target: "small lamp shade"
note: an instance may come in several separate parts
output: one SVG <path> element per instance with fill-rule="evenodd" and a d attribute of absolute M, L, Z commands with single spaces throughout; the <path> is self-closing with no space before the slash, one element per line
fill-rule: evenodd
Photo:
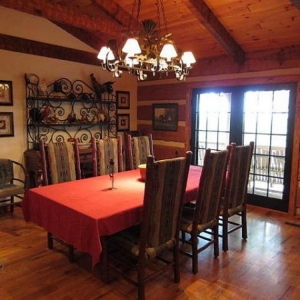
<path fill-rule="evenodd" d="M 137 54 L 139 54 L 141 53 L 141 49 L 137 40 L 133 38 L 129 38 L 126 42 L 122 49 L 122 52 L 127 53 L 127 55 L 129 58 L 133 57 Z"/>
<path fill-rule="evenodd" d="M 188 52 L 184 52 L 182 56 L 182 60 L 184 64 L 186 64 L 187 67 L 190 68 L 192 63 L 195 63 L 196 61 L 194 56 L 192 52 L 190 51 L 186 51 Z"/>
<path fill-rule="evenodd" d="M 168 63 L 169 62 L 170 62 L 172 57 L 177 57 L 177 53 L 173 44 L 169 43 L 166 44 L 165 43 L 161 51 L 160 56 L 161 57 L 166 58 Z"/>
<path fill-rule="evenodd" d="M 106 61 L 107 60 L 114 60 L 115 58 L 114 54 L 113 53 L 110 48 L 109 48 L 105 46 L 103 46 L 100 50 L 98 55 L 97 57 L 98 59 L 103 60 L 104 64 Z"/>

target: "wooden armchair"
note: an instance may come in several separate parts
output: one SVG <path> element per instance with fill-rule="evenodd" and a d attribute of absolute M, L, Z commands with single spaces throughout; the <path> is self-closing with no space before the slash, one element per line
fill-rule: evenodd
<path fill-rule="evenodd" d="M 10 212 L 13 213 L 14 211 L 14 206 L 21 203 L 23 196 L 26 191 L 28 187 L 28 183 L 27 176 L 24 166 L 22 164 L 10 159 L 0 158 L 0 207 L 9 206 L 10 208 Z M 15 198 L 19 199 L 17 202 Z"/>
<path fill-rule="evenodd" d="M 179 250 L 178 246 L 179 226 L 179 218 L 181 213 L 189 168 L 192 152 L 187 152 L 186 157 L 162 160 L 155 162 L 153 157 L 149 156 L 147 160 L 147 177 L 145 185 L 143 212 L 142 221 L 140 225 L 109 237 L 107 238 L 110 251 L 108 256 L 118 262 L 117 264 L 106 264 L 106 271 L 113 270 L 122 274 L 124 278 L 138 287 L 138 299 L 145 299 L 145 282 L 149 279 L 161 272 L 167 267 L 174 266 L 174 281 L 178 283 L 180 279 L 179 266 Z M 121 271 L 123 263 L 128 268 L 133 268 L 136 272 L 137 277 L 132 277 L 128 269 L 124 272 Z M 157 267 L 154 273 L 152 268 L 147 268 L 148 264 L 153 266 L 152 262 Z M 146 277 L 146 270 L 151 271 Z"/>
<path fill-rule="evenodd" d="M 222 227 L 223 252 L 228 250 L 228 235 L 233 232 L 241 228 L 242 228 L 242 238 L 247 240 L 247 229 L 246 210 L 247 188 L 254 146 L 254 142 L 250 142 L 249 145 L 237 146 L 233 142 L 231 145 L 230 156 L 224 198 L 222 204 L 222 208 L 220 212 L 220 218 L 223 229 Z M 240 222 L 229 220 L 236 215 L 240 217 Z"/>
<path fill-rule="evenodd" d="M 180 249 L 180 252 L 192 258 L 192 271 L 195 275 L 198 271 L 198 254 L 209 246 L 214 244 L 214 256 L 218 257 L 219 253 L 218 228 L 218 222 L 220 206 L 220 198 L 221 198 L 228 160 L 228 150 L 213 152 L 208 148 L 205 153 L 204 162 L 201 174 L 198 192 L 196 199 L 195 206 L 184 206 L 182 216 L 180 227 L 183 245 Z M 189 238 L 186 238 L 186 234 L 189 234 Z"/>
<path fill-rule="evenodd" d="M 123 171 L 123 163 L 122 144 L 122 140 L 120 136 L 116 138 L 111 138 L 105 137 L 107 138 L 95 140 L 93 137 L 92 142 L 93 152 L 97 153 L 96 156 L 96 172 L 94 172 L 94 176 L 108 174 L 111 172 L 111 168 L 110 161 L 113 160 L 114 164 L 114 172 L 119 172 Z"/>
<path fill-rule="evenodd" d="M 78 140 L 74 138 L 73 142 L 66 142 L 50 143 L 46 144 L 41 139 L 39 142 L 39 147 L 41 156 L 43 181 L 42 182 L 43 185 L 47 185 L 65 182 L 74 180 L 81 179 L 81 174 L 79 157 Z M 49 231 L 47 236 L 48 242 L 48 248 L 53 250 L 53 239 L 67 246 L 69 250 L 69 258 L 72 263 L 74 260 L 74 247 L 61 240 L 57 237 L 56 237 L 51 233 Z"/>
<path fill-rule="evenodd" d="M 146 136 L 140 136 L 132 137 L 129 133 L 126 138 L 126 152 L 128 164 L 127 168 L 131 170 L 136 168 L 141 164 L 146 164 L 147 161 L 147 157 L 150 155 L 154 156 L 153 145 L 152 134 L 150 134 Z"/>

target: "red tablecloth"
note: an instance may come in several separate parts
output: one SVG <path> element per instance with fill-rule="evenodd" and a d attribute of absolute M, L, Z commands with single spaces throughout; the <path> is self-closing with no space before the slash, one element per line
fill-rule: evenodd
<path fill-rule="evenodd" d="M 72 245 L 80 251 L 90 253 L 93 266 L 98 262 L 102 249 L 100 241 L 100 237 L 110 235 L 129 227 L 141 221 L 144 188 L 145 184 L 139 180 L 140 175 L 138 170 L 132 170 L 118 173 L 115 173 L 114 190 L 110 190 L 111 184 L 110 176 L 106 175 L 30 189 L 26 194 L 22 203 L 23 214 L 26 221 L 30 221 L 44 228 L 66 242 Z M 185 201 L 188 202 L 194 200 L 196 196 L 201 171 L 201 167 L 191 166 L 186 190 Z"/>

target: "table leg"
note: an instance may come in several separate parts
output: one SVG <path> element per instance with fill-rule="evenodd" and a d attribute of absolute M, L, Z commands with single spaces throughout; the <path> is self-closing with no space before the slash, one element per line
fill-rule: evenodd
<path fill-rule="evenodd" d="M 108 246 L 107 237 L 105 236 L 101 236 L 100 239 L 102 247 L 102 251 L 100 255 L 100 268 L 101 278 L 104 283 L 108 283 L 109 281 L 109 277 L 108 258 Z"/>

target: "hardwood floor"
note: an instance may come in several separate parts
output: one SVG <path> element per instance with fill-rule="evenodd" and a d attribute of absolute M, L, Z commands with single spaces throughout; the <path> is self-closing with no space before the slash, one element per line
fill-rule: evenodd
<path fill-rule="evenodd" d="M 199 254 L 199 274 L 193 275 L 191 271 L 191 259 L 181 255 L 181 283 L 175 284 L 172 280 L 171 272 L 162 275 L 158 278 L 149 282 L 146 286 L 146 297 L 150 300 L 223 299 L 300 299 L 300 218 L 291 218 L 284 214 L 253 207 L 248 208 L 248 241 L 242 241 L 240 230 L 229 236 L 229 251 L 225 254 L 221 249 L 219 258 L 213 259 L 213 246 Z M 81 300 L 99 299 L 110 300 L 137 299 L 136 287 L 117 277 L 112 283 L 105 285 L 100 278 L 99 268 L 96 266 L 94 270 L 90 270 L 91 262 L 89 255 L 81 253 L 75 253 L 76 263 L 70 263 L 59 244 L 55 244 L 55 250 L 48 250 L 46 242 L 46 231 L 33 224 L 24 222 L 21 208 L 16 208 L 13 216 L 8 212 L 0 212 L 0 261 L 2 265 L 0 272 L 0 299 L 4 300 L 76 299 Z"/>

